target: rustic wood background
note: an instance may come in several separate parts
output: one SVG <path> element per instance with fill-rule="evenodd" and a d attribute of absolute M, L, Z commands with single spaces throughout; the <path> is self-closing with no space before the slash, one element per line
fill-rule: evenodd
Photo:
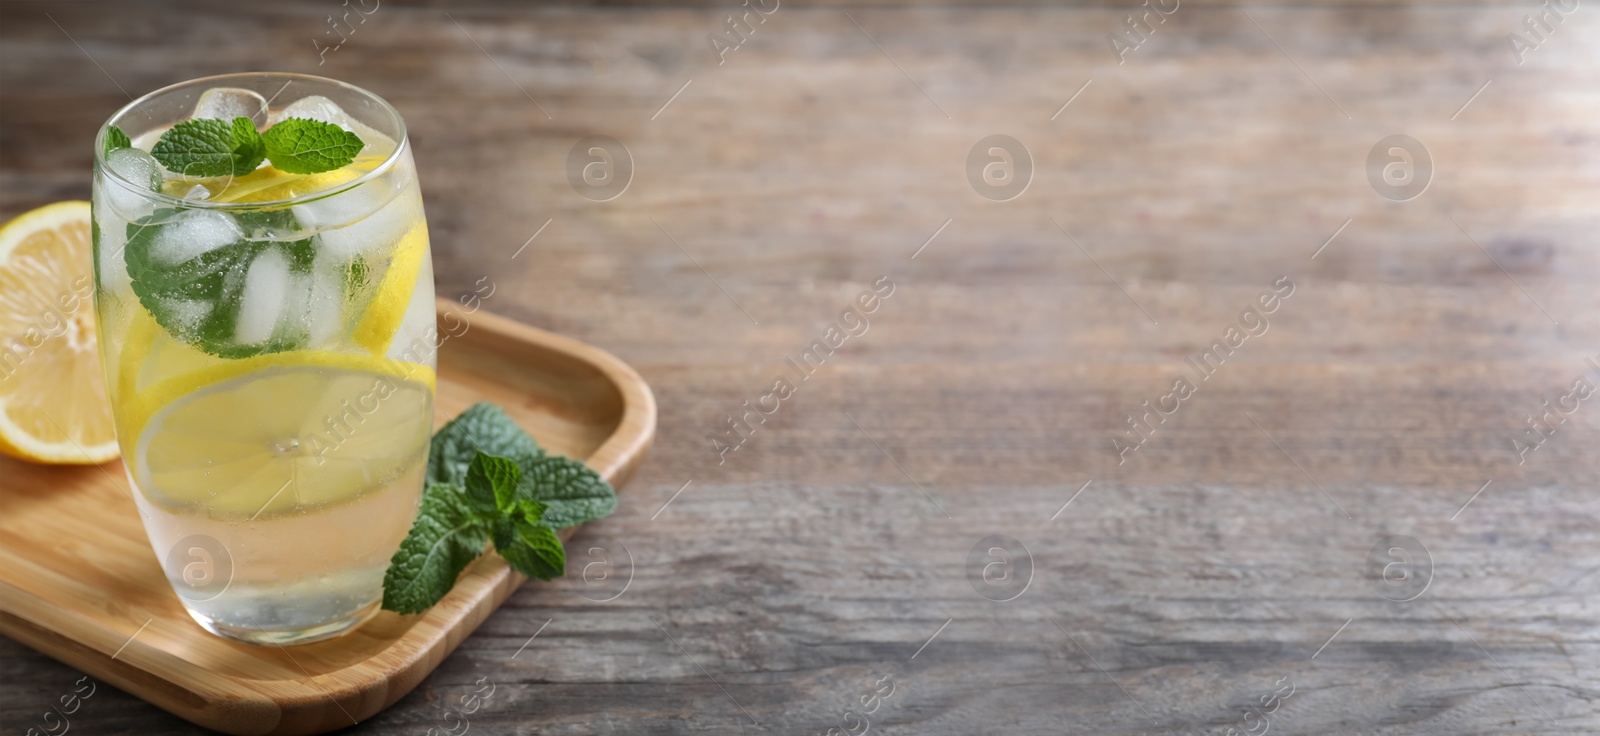
<path fill-rule="evenodd" d="M 329 0 L 255 5 L 6 2 L 0 9 L 0 216 L 88 193 L 91 135 L 127 97 L 194 76 L 264 69 L 320 73 L 370 88 L 393 102 L 408 119 L 431 221 L 440 294 L 467 294 L 485 276 L 498 286 L 489 309 L 611 349 L 653 384 L 662 410 L 656 449 L 613 517 L 583 529 L 566 580 L 525 586 L 413 694 L 350 733 L 460 732 L 446 708 L 492 682 L 493 694 L 466 718 L 475 734 L 820 732 L 862 724 L 842 713 L 881 681 L 896 688 L 867 718 L 881 734 L 1162 733 L 1588 733 L 1600 731 L 1600 521 L 1600 402 L 1585 402 L 1520 464 L 1510 438 L 1581 378 L 1600 384 L 1600 242 L 1600 10 L 1584 4 L 1518 61 L 1506 40 L 1535 6 L 1231 7 L 1186 2 L 1119 64 L 1106 39 L 1134 4 L 1076 8 L 813 7 L 786 0 L 720 65 L 707 39 L 735 3 L 638 8 L 378 3 L 335 52 L 327 18 L 351 11 Z M 712 442 L 856 296 L 882 276 L 896 285 L 871 321 L 721 464 Z M 0 711 L 6 733 L 23 733 L 81 675 L 12 641 L 0 641 Z M 567 152 L 588 134 L 612 135 L 629 149 L 636 173 L 621 197 L 592 202 L 566 181 Z M 1024 143 L 1036 167 L 1028 190 L 1005 203 L 979 197 L 964 164 L 977 140 L 1001 132 Z M 1423 142 L 1437 169 L 1420 198 L 1392 202 L 1367 182 L 1368 149 L 1396 132 Z M 70 720 L 78 733 L 188 733 L 191 726 L 105 685 Z M 1281 275 L 1295 292 L 1208 382 L 1186 364 Z M 1386 600 L 1367 556 L 1388 534 L 1415 537 L 1433 566 L 1427 590 L 1409 603 Z M 1007 603 L 983 598 L 968 551 L 995 533 L 1026 545 L 1030 585 Z M 1111 441 L 1182 375 L 1197 389 L 1122 465 Z M 578 575 L 601 547 L 613 562 L 611 582 Z"/>

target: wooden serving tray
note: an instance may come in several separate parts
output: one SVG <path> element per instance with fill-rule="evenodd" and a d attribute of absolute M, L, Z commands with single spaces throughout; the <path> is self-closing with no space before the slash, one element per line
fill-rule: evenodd
<path fill-rule="evenodd" d="M 423 614 L 403 617 L 386 610 L 354 633 L 328 642 L 284 649 L 239 644 L 208 634 L 189 618 L 165 578 L 143 530 L 120 461 L 97 467 L 38 466 L 0 456 L 0 632 L 194 723 L 232 734 L 313 734 L 338 729 L 374 715 L 413 689 L 525 580 L 494 554 L 474 561 L 445 599 Z M 440 337 L 456 326 L 440 347 L 435 427 L 479 400 L 495 402 L 550 451 L 582 459 L 617 488 L 630 478 L 653 440 L 656 408 L 650 389 L 633 369 L 601 349 L 481 311 L 468 315 L 454 302 L 439 300 Z"/>

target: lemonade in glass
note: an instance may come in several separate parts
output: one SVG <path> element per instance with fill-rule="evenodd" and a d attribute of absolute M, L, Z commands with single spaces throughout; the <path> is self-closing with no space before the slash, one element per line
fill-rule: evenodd
<path fill-rule="evenodd" d="M 197 623 L 222 637 L 253 643 L 307 643 L 347 633 L 377 612 L 384 572 L 417 513 L 426 466 L 435 388 L 433 281 L 427 229 L 414 165 L 401 118 L 390 105 L 370 92 L 333 80 L 294 74 L 260 73 L 196 79 L 150 93 L 114 114 L 97 137 L 92 207 L 99 345 L 122 455 L 147 534 L 173 588 Z M 299 127 L 340 136 L 350 160 L 327 170 L 303 173 L 330 150 L 313 135 L 294 138 L 297 150 L 264 160 L 234 151 L 233 170 L 220 172 L 198 137 L 177 132 L 223 130 L 249 126 L 282 144 Z"/>

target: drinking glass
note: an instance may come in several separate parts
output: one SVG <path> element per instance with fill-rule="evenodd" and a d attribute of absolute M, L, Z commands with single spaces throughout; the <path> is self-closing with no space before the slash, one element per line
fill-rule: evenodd
<path fill-rule="evenodd" d="M 218 636 L 255 644 L 309 643 L 351 631 L 379 610 L 384 572 L 418 511 L 427 457 L 435 394 L 434 295 L 428 236 L 418 184 L 403 121 L 392 106 L 368 91 L 330 79 L 283 73 L 252 73 L 196 79 L 149 93 L 113 114 L 97 136 L 92 208 L 99 346 L 122 455 L 146 532 L 172 587 L 193 619 Z M 148 153 L 165 130 L 187 119 L 248 117 L 261 131 L 292 117 L 317 120 L 355 132 L 366 145 L 351 164 L 322 174 L 288 174 L 267 162 L 243 176 L 199 177 L 167 170 Z M 107 151 L 116 130 L 126 134 L 133 147 Z"/>

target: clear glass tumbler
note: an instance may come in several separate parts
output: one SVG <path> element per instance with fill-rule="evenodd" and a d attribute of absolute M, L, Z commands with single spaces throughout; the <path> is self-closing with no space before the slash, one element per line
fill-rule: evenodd
<path fill-rule="evenodd" d="M 330 79 L 282 73 L 251 73 L 193 80 L 152 92 L 114 114 L 97 136 L 93 204 L 96 300 L 101 357 L 121 450 L 146 531 L 173 588 L 197 623 L 219 636 L 250 643 L 305 644 L 351 631 L 379 610 L 385 568 L 412 524 L 420 501 L 433 413 L 436 367 L 429 334 L 435 323 L 432 268 L 422 202 L 403 121 L 393 107 L 370 92 Z M 186 119 L 247 117 L 262 131 L 293 117 L 332 123 L 358 135 L 365 146 L 349 165 L 319 174 L 291 174 L 264 163 L 246 174 L 198 178 L 167 170 L 149 152 L 164 132 Z M 118 148 L 119 130 L 133 145 Z"/>

